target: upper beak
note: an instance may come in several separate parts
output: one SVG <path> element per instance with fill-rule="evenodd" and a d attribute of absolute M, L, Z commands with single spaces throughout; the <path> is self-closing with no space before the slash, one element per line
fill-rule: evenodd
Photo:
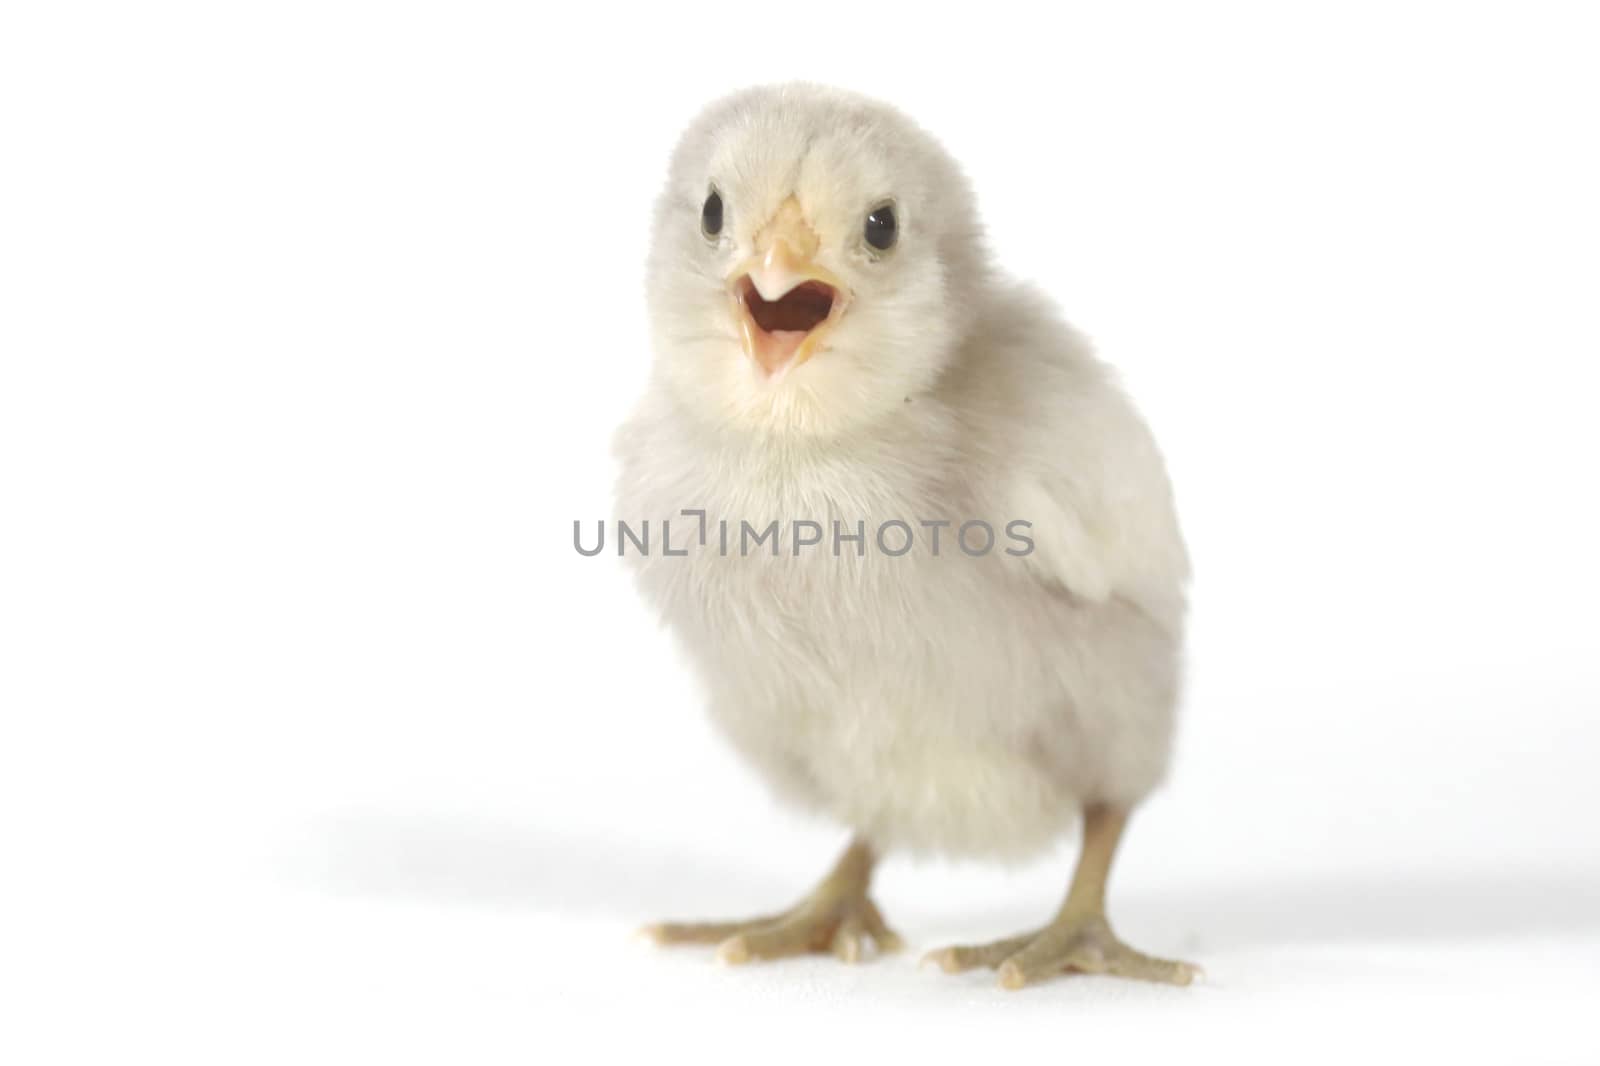
<path fill-rule="evenodd" d="M 781 233 L 772 235 L 748 266 L 747 274 L 759 296 L 768 301 L 776 301 L 804 282 L 816 278 L 819 270 L 809 256 L 797 250 L 796 245 L 803 242 L 794 235 Z"/>
<path fill-rule="evenodd" d="M 819 349 L 829 328 L 839 319 L 850 299 L 844 284 L 814 261 L 820 241 L 805 219 L 796 198 L 790 196 L 755 237 L 755 254 L 732 273 L 728 285 L 746 354 L 770 376 L 776 377 L 805 362 Z"/>

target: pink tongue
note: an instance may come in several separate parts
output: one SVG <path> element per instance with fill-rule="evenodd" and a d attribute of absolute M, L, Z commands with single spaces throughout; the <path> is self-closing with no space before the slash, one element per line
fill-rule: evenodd
<path fill-rule="evenodd" d="M 756 350 L 756 357 L 768 374 L 772 374 L 788 364 L 801 344 L 808 335 L 808 331 L 776 330 L 765 334 Z"/>
<path fill-rule="evenodd" d="M 808 335 L 808 331 L 784 330 L 776 330 L 769 335 L 773 340 L 773 347 L 787 354 L 792 354 Z"/>

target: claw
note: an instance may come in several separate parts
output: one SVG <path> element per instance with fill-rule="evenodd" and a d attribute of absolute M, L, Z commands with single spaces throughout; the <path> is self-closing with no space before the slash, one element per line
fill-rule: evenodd
<path fill-rule="evenodd" d="M 715 959 L 719 964 L 728 965 L 742 965 L 750 961 L 751 955 L 747 939 L 741 934 L 727 939 L 718 946 L 715 953 Z"/>

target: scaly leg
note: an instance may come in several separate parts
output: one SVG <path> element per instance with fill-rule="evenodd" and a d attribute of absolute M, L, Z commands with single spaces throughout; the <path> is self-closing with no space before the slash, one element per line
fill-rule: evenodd
<path fill-rule="evenodd" d="M 1066 900 L 1051 923 L 1038 931 L 982 945 L 949 947 L 929 954 L 949 974 L 983 966 L 998 969 L 1000 985 L 1011 990 L 1066 971 L 1112 975 L 1187 986 L 1201 971 L 1192 964 L 1145 955 L 1125 945 L 1112 931 L 1105 914 L 1105 891 L 1112 860 L 1126 824 L 1127 811 L 1096 805 L 1085 810 L 1083 848 Z"/>
<path fill-rule="evenodd" d="M 726 923 L 663 923 L 647 926 L 642 932 L 660 945 L 717 944 L 716 959 L 728 964 L 830 951 L 846 963 L 860 960 L 865 942 L 870 939 L 880 953 L 897 950 L 903 942 L 889 928 L 867 892 L 876 858 L 867 843 L 857 840 L 851 843 L 830 873 L 806 898 L 782 913 L 768 917 Z"/>

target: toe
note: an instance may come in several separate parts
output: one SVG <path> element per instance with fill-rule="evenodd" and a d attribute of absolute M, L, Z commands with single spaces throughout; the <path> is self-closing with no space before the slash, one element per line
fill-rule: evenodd
<path fill-rule="evenodd" d="M 716 944 L 715 960 L 728 965 L 813 953 L 829 953 L 850 964 L 862 960 L 874 944 L 880 953 L 897 949 L 902 945 L 871 901 L 860 897 L 810 899 L 779 915 L 746 921 L 703 923 L 659 923 L 643 927 L 638 934 L 659 944 Z"/>
<path fill-rule="evenodd" d="M 984 945 L 950 947 L 930 953 L 923 961 L 936 961 L 946 972 L 955 973 L 982 966 L 996 968 L 999 986 L 1008 989 L 1018 989 L 1068 971 L 1090 974 L 1104 974 L 1178 985 L 1190 984 L 1201 972 L 1191 964 L 1149 956 L 1133 950 L 1118 940 L 1101 917 L 1084 921 L 1058 921 L 1040 931 Z"/>
<path fill-rule="evenodd" d="M 1197 969 L 1188 963 L 1149 956 L 1126 948 L 1106 961 L 1099 972 L 1108 972 L 1121 977 L 1182 986 L 1190 984 L 1196 976 Z"/>
<path fill-rule="evenodd" d="M 879 953 L 888 953 L 900 950 L 904 945 L 903 940 L 887 924 L 877 906 L 869 899 L 865 902 L 864 919 L 867 931 L 875 942 Z"/>
<path fill-rule="evenodd" d="M 1029 940 L 999 965 L 999 982 L 1002 987 L 1016 989 L 1044 977 L 1058 974 L 1065 968 L 1063 935 L 1060 929 L 1052 926 Z"/>
<path fill-rule="evenodd" d="M 701 922 L 660 922 L 647 925 L 640 929 L 638 935 L 649 939 L 660 945 L 718 945 L 743 932 L 768 926 L 786 919 L 792 912 L 786 911 L 778 914 L 731 921 Z"/>
<path fill-rule="evenodd" d="M 953 946 L 929 953 L 923 960 L 935 962 L 947 973 L 958 973 L 981 967 L 996 968 L 1027 945 L 1035 938 L 1035 934 L 1025 934 L 986 944 L 966 946 Z"/>
<path fill-rule="evenodd" d="M 841 921 L 832 939 L 831 948 L 834 955 L 842 961 L 851 964 L 858 962 L 862 956 L 862 942 L 865 931 L 865 923 L 863 918 L 855 916 L 848 916 Z"/>
<path fill-rule="evenodd" d="M 1187 986 L 1194 978 L 1198 969 L 1187 963 L 1147 955 L 1125 944 L 1105 927 L 1091 927 L 1071 944 L 1065 960 L 1065 968 L 1084 973 L 1103 974 L 1132 979 Z"/>
<path fill-rule="evenodd" d="M 755 959 L 776 959 L 823 950 L 831 946 L 833 939 L 831 929 L 808 917 L 786 919 L 766 926 L 745 931 L 738 939 L 742 941 L 749 957 Z"/>
<path fill-rule="evenodd" d="M 640 934 L 661 945 L 686 944 L 718 944 L 733 936 L 750 923 L 741 922 L 723 922 L 719 923 L 656 923 L 640 929 Z"/>

